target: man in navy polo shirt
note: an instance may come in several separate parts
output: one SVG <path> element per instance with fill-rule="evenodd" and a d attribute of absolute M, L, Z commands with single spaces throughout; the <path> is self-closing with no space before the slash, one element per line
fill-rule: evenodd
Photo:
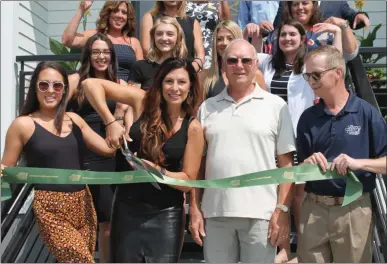
<path fill-rule="evenodd" d="M 353 170 L 363 185 L 363 195 L 357 200 L 346 206 L 342 206 L 346 183 L 345 177 L 339 179 L 307 182 L 305 188 L 307 196 L 303 203 L 301 211 L 297 254 L 299 262 L 359 262 L 370 263 L 372 259 L 372 212 L 369 194 L 375 187 L 375 173 L 386 174 L 387 136 L 387 127 L 385 121 L 377 110 L 367 102 L 351 94 L 346 90 L 344 81 L 345 71 L 345 62 L 341 52 L 332 46 L 327 45 L 318 48 L 308 54 L 305 58 L 305 72 L 303 76 L 307 80 L 317 96 L 321 98 L 320 102 L 306 110 L 300 118 L 297 129 L 297 151 L 299 160 L 306 164 L 318 164 L 323 171 L 336 169 L 340 174 L 345 175 L 348 169 Z M 332 166 L 328 167 L 328 162 L 332 162 Z"/>

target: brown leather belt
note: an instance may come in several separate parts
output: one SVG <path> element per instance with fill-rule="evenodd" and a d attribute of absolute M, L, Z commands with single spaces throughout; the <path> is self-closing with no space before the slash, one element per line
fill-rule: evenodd
<path fill-rule="evenodd" d="M 329 206 L 335 206 L 342 205 L 343 201 L 344 201 L 344 197 L 339 197 L 327 196 L 317 195 L 312 193 L 308 193 L 308 195 L 315 203 L 317 202 L 322 203 Z M 356 201 L 364 199 L 365 197 L 369 197 L 369 193 L 365 193 L 357 199 L 356 200 Z"/>

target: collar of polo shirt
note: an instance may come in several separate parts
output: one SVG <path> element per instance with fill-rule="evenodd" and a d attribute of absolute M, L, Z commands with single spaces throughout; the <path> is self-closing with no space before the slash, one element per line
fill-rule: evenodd
<path fill-rule="evenodd" d="M 340 112 L 341 113 L 345 112 L 350 113 L 357 113 L 360 106 L 360 102 L 357 100 L 355 100 L 355 96 L 354 95 L 350 93 L 347 101 L 344 107 Z M 318 116 L 322 116 L 328 114 L 327 110 L 326 110 L 324 102 L 322 98 L 320 98 L 320 100 L 315 109 L 315 114 Z"/>
<path fill-rule="evenodd" d="M 259 83 L 254 82 L 255 87 L 253 92 L 246 96 L 243 101 L 245 101 L 252 98 L 257 99 L 263 99 L 264 97 L 264 92 L 262 88 L 257 84 Z M 234 102 L 234 100 L 230 95 L 229 97 L 227 86 L 226 86 L 220 94 L 218 99 L 217 102 L 219 102 L 225 100 L 229 101 Z"/>

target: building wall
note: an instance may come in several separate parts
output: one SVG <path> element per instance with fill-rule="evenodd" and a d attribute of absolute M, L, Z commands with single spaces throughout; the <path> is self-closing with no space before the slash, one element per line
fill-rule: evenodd
<path fill-rule="evenodd" d="M 367 12 L 369 16 L 371 25 L 370 30 L 371 32 L 375 27 L 377 25 L 382 23 L 382 27 L 378 30 L 376 39 L 374 43 L 374 47 L 386 47 L 387 42 L 386 41 L 386 37 L 387 25 L 386 18 L 387 2 L 382 0 L 376 1 L 368 1 L 366 0 L 363 9 L 363 11 Z M 368 32 L 362 30 L 355 30 L 355 34 L 362 37 L 364 31 L 364 35 L 367 36 Z M 355 8 L 354 1 L 348 1 L 350 7 Z"/>

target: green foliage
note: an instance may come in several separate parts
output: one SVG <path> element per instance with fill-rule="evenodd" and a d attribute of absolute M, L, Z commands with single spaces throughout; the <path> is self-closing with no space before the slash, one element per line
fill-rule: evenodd
<path fill-rule="evenodd" d="M 52 38 L 49 38 L 49 41 L 50 49 L 55 55 L 74 54 L 79 54 L 81 50 L 77 49 L 76 50 L 72 49 L 70 50 L 61 43 L 58 41 Z M 62 66 L 68 71 L 75 71 L 79 62 L 80 61 L 58 61 L 58 63 Z"/>
<path fill-rule="evenodd" d="M 368 77 L 370 80 L 377 79 L 385 80 L 386 78 L 386 69 L 384 68 L 371 68 L 367 70 L 367 73 Z"/>
<path fill-rule="evenodd" d="M 362 36 L 357 36 L 357 37 L 360 42 L 360 46 L 363 47 L 373 47 L 375 39 L 376 39 L 378 30 L 381 28 L 382 24 L 378 24 L 371 32 L 370 31 L 366 37 Z M 387 56 L 384 54 L 376 54 L 378 55 L 370 54 L 362 54 L 362 57 L 363 63 L 374 63 Z"/>

